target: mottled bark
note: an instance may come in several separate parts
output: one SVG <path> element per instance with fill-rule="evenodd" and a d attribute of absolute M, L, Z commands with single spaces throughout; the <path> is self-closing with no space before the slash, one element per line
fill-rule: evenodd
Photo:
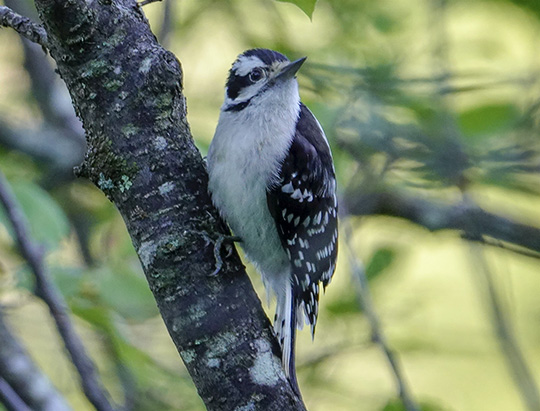
<path fill-rule="evenodd" d="M 0 6 L 0 26 L 11 27 L 21 35 L 38 44 L 45 48 L 47 45 L 47 38 L 46 33 L 43 28 L 35 24 L 29 19 L 16 13 L 8 7 Z"/>
<path fill-rule="evenodd" d="M 226 231 L 211 204 L 207 191 L 207 176 L 201 156 L 193 142 L 186 118 L 186 107 L 182 89 L 182 71 L 176 58 L 157 43 L 140 8 L 131 0 L 35 0 L 48 37 L 48 47 L 71 94 L 74 105 L 86 131 L 88 150 L 79 174 L 92 180 L 117 207 L 123 217 L 168 330 L 208 409 L 216 410 L 251 409 L 271 410 L 304 409 L 302 402 L 294 395 L 280 367 L 278 347 L 267 318 L 236 253 L 225 259 L 225 265 L 217 277 L 208 276 L 214 269 L 213 245 L 206 240 L 204 233 L 215 236 Z"/>

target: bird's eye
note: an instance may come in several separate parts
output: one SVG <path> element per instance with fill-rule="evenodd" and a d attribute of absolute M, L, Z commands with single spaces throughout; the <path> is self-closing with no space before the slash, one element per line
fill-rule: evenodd
<path fill-rule="evenodd" d="M 259 81 L 264 78 L 265 74 L 264 70 L 260 68 L 255 68 L 250 72 L 249 77 L 249 79 L 254 83 Z"/>

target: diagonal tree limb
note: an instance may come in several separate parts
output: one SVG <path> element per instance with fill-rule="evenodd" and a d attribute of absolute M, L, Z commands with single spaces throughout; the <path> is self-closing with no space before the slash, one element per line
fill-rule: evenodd
<path fill-rule="evenodd" d="M 11 408 L 18 411 L 34 409 L 44 410 L 67 411 L 71 409 L 67 404 L 62 396 L 58 393 L 49 380 L 35 365 L 28 354 L 5 323 L 3 314 L 0 307 L 0 403 L 4 401 L 12 404 Z"/>
<path fill-rule="evenodd" d="M 0 376 L 0 404 L 4 405 L 7 411 L 29 411 L 31 410 L 26 404 L 20 397 L 16 391 Z"/>
<path fill-rule="evenodd" d="M 21 35 L 31 41 L 41 45 L 45 50 L 47 47 L 47 34 L 44 28 L 29 19 L 29 18 L 19 15 L 9 8 L 5 6 L 0 6 L 0 26 L 11 27 Z"/>
<path fill-rule="evenodd" d="M 182 89 L 182 71 L 175 57 L 158 45 L 140 8 L 131 0 L 90 2 L 83 0 L 34 0 L 47 33 L 49 49 L 70 92 L 74 106 L 86 129 L 88 150 L 85 161 L 77 173 L 92 180 L 114 203 L 122 215 L 167 328 L 204 402 L 209 410 L 254 409 L 277 410 L 304 410 L 304 405 L 293 392 L 280 365 L 279 346 L 266 316 L 236 253 L 224 258 L 224 266 L 219 276 L 209 277 L 215 264 L 212 246 L 207 244 L 200 232 L 207 232 L 213 237 L 226 231 L 207 194 L 207 175 L 202 158 L 193 141 L 186 118 L 186 107 Z"/>
<path fill-rule="evenodd" d="M 95 366 L 87 353 L 72 324 L 66 304 L 50 277 L 45 265 L 42 250 L 31 238 L 26 220 L 17 203 L 2 172 L 0 172 L 0 202 L 4 207 L 7 218 L 12 225 L 18 247 L 34 275 L 35 283 L 35 292 L 47 305 L 59 333 L 75 367 L 79 374 L 83 390 L 89 400 L 98 411 L 110 411 L 114 410 L 109 402 L 108 397 L 98 378 Z"/>

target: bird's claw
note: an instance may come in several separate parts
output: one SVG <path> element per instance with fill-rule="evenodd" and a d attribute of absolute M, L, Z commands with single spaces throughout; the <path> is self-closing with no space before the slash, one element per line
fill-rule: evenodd
<path fill-rule="evenodd" d="M 203 233 L 203 238 L 204 236 L 206 242 L 205 247 L 213 243 L 213 251 L 215 262 L 215 270 L 209 276 L 217 276 L 221 270 L 223 266 L 223 261 L 221 257 L 221 249 L 225 241 L 227 250 L 226 258 L 230 257 L 234 249 L 231 243 L 241 241 L 240 237 L 236 236 L 226 235 L 219 234 L 215 240 L 210 237 L 207 233 Z"/>

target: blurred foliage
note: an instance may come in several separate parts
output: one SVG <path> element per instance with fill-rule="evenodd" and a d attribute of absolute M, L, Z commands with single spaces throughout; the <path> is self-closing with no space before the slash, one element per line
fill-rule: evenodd
<path fill-rule="evenodd" d="M 407 411 L 403 404 L 399 398 L 395 398 L 389 400 L 387 404 L 382 409 L 382 411 Z M 428 402 L 424 402 L 420 404 L 421 411 L 444 411 L 447 410 L 439 405 Z"/>
<path fill-rule="evenodd" d="M 355 91 L 348 95 L 350 99 L 334 119 L 329 132 L 333 136 L 338 147 L 351 154 L 353 161 L 357 162 L 366 178 L 377 177 L 396 184 L 403 184 L 426 188 L 455 186 L 461 188 L 474 183 L 502 186 L 522 192 L 537 194 L 540 187 L 540 143 L 531 136 L 538 134 L 538 126 L 530 123 L 532 113 L 521 111 L 517 101 L 496 103 L 490 98 L 462 111 L 453 112 L 444 103 L 447 94 L 464 92 L 460 90 L 446 90 L 439 97 L 436 81 L 419 80 L 418 88 L 411 88 L 410 82 L 400 78 L 387 67 L 374 70 L 345 70 L 333 67 L 312 65 L 309 75 L 315 87 L 324 98 L 333 93 L 343 94 L 347 88 Z M 515 86 L 526 92 L 527 82 L 517 82 Z M 433 89 L 431 93 L 420 92 L 426 84 Z M 339 85 L 333 84 L 332 79 L 340 78 Z M 329 117 L 323 113 L 322 118 Z"/>
<path fill-rule="evenodd" d="M 526 225 L 538 226 L 540 178 L 540 99 L 538 37 L 540 30 L 540 3 L 535 0 L 412 1 L 302 0 L 288 2 L 268 0 L 184 0 L 175 2 L 170 48 L 183 64 L 191 127 L 201 152 L 205 154 L 218 118 L 227 70 L 238 53 L 253 46 L 277 49 L 291 57 L 310 56 L 299 76 L 302 98 L 323 125 L 333 150 L 344 216 L 358 224 L 351 244 L 361 258 L 391 343 L 403 357 L 406 374 L 423 410 L 504 410 L 520 408 L 520 399 L 494 344 L 487 320 L 478 307 L 479 294 L 470 290 L 470 277 L 474 272 L 462 255 L 463 242 L 448 232 L 434 237 L 410 224 L 375 216 L 361 219 L 347 216 L 346 199 L 369 187 L 459 203 L 466 194 L 493 212 L 514 217 Z M 119 404 L 129 397 L 133 410 L 204 409 L 161 321 L 123 222 L 107 199 L 85 180 L 55 180 L 48 163 L 2 143 L 3 130 L 50 130 L 53 126 L 37 100 L 18 35 L 7 29 L 0 31 L 0 168 L 7 175 L 31 225 L 33 237 L 46 247 L 51 274 L 67 300 L 100 365 L 106 384 Z M 314 345 L 306 333 L 301 333 L 298 347 L 300 383 L 310 410 L 377 410 L 403 410 L 384 360 L 370 344 L 371 338 L 349 276 L 346 258 L 340 257 L 337 275 L 321 299 L 321 313 Z M 10 308 L 10 317 L 32 352 L 78 410 L 90 409 L 77 388 L 69 385 L 72 369 L 58 369 L 56 358 L 48 361 L 50 338 L 42 336 L 49 324 L 41 319 L 45 310 L 32 296 L 32 279 L 18 254 L 3 214 L 0 210 L 0 303 Z M 489 261 L 503 273 L 496 285 L 508 299 L 509 312 L 523 335 L 535 376 L 540 377 L 540 335 L 538 331 L 538 261 L 490 250 Z M 144 8 L 156 33 L 163 22 L 161 3 L 154 3 Z M 58 81 L 52 102 L 63 114 L 70 101 Z M 37 65 L 51 69 L 50 60 L 43 58 Z M 254 274 L 253 282 L 263 296 L 259 278 Z M 30 7 L 31 0 L 17 2 Z"/>
<path fill-rule="evenodd" d="M 12 187 L 17 200 L 30 223 L 31 234 L 34 239 L 48 248 L 52 250 L 56 249 L 59 245 L 60 241 L 68 235 L 69 231 L 69 220 L 58 203 L 51 196 L 51 195 L 34 183 L 30 182 L 20 182 Z M 3 208 L 0 212 L 0 223 L 5 226 L 13 237 L 10 224 L 6 221 L 6 217 Z"/>
<path fill-rule="evenodd" d="M 279 1 L 286 2 L 294 4 L 298 7 L 311 19 L 314 11 L 317 0 L 277 0 Z"/>
<path fill-rule="evenodd" d="M 368 262 L 365 269 L 368 280 L 372 280 L 379 276 L 386 269 L 392 264 L 396 257 L 396 250 L 388 247 L 384 247 L 377 250 Z"/>

